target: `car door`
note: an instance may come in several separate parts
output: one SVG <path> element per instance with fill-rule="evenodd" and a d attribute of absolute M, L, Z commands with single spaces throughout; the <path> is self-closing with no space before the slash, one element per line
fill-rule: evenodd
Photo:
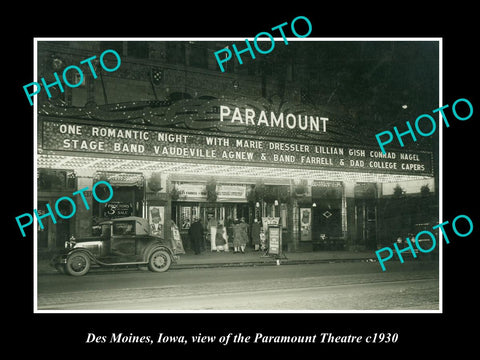
<path fill-rule="evenodd" d="M 133 262 L 137 261 L 136 246 L 135 221 L 127 221 L 113 221 L 109 259 L 111 263 Z"/>

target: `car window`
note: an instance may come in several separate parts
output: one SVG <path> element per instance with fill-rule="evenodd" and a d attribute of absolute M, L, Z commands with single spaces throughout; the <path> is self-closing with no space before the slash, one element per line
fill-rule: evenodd
<path fill-rule="evenodd" d="M 134 235 L 135 233 L 134 223 L 133 221 L 131 222 L 115 222 L 113 225 L 113 235 Z"/>

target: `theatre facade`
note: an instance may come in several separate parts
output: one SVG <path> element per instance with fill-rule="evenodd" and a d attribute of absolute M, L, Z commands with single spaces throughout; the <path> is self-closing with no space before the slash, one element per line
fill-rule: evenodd
<path fill-rule="evenodd" d="M 95 235 L 102 220 L 127 216 L 139 216 L 149 220 L 152 231 L 168 238 L 172 237 L 172 224 L 177 225 L 185 247 L 189 249 L 188 228 L 197 217 L 205 225 L 206 237 L 210 222 L 227 224 L 242 217 L 251 225 L 256 218 L 264 223 L 279 222 L 285 251 L 376 249 L 380 244 L 389 243 L 434 220 L 438 212 L 434 157 L 432 151 L 396 149 L 384 154 L 369 141 L 363 141 L 357 128 L 346 123 L 329 108 L 303 103 L 293 81 L 284 88 L 292 93 L 281 99 L 274 95 L 275 81 L 259 82 L 254 75 L 232 72 L 223 74 L 214 69 L 214 58 L 206 57 L 201 67 L 198 63 L 201 51 L 190 42 L 88 42 L 38 42 L 38 73 L 47 79 L 53 72 L 113 45 L 122 57 L 122 66 L 114 73 L 99 72 L 101 77 L 95 79 L 86 75 L 83 85 L 60 92 L 49 98 L 39 96 L 37 110 L 37 207 L 40 215 L 61 196 L 68 196 L 101 180 L 109 182 L 114 190 L 113 198 L 107 203 L 96 202 L 90 191 L 85 192 L 88 210 L 79 197 L 75 216 L 53 224 L 51 220 L 37 233 L 38 249 L 52 249 L 63 246 L 64 241 L 73 234 L 78 237 Z M 206 238 L 206 250 L 214 250 L 215 245 Z M 61 213 L 70 214 L 72 209 L 60 208 Z"/>

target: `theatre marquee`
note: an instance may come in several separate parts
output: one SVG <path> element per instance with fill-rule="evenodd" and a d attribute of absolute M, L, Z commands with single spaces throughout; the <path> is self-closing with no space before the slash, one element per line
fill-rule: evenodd
<path fill-rule="evenodd" d="M 95 154 L 107 154 L 113 157 L 121 157 L 125 155 L 160 160 L 170 161 L 175 159 L 188 162 L 225 163 L 258 166 L 318 169 L 413 175 L 433 176 L 432 153 L 423 151 L 391 151 L 384 154 L 378 149 L 303 140 L 303 141 L 287 139 L 283 141 L 277 138 L 272 139 L 267 137 L 236 134 L 215 134 L 210 132 L 177 130 L 173 129 L 165 130 L 143 125 L 116 126 L 79 121 L 71 122 L 43 120 L 39 124 L 39 147 L 41 151 L 85 153 L 90 155 Z"/>

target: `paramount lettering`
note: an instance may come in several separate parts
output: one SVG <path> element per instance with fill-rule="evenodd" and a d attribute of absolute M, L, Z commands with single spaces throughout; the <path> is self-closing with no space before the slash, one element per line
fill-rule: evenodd
<path fill-rule="evenodd" d="M 326 132 L 326 124 L 329 119 L 327 117 L 323 117 L 308 115 L 297 115 L 290 113 L 287 114 L 281 113 L 277 116 L 273 111 L 268 114 L 262 110 L 257 117 L 254 109 L 246 108 L 243 111 L 243 117 L 241 108 L 235 107 L 233 113 L 229 106 L 221 105 L 220 108 L 220 121 L 222 122 L 229 121 L 234 124 L 261 126 L 295 129 L 299 129 L 304 131 L 319 132 Z"/>
<path fill-rule="evenodd" d="M 268 335 L 264 335 L 261 333 L 256 333 L 254 340 L 254 343 L 315 343 L 317 335 L 300 335 L 296 336 L 284 335 L 274 335 L 276 336 Z"/>

